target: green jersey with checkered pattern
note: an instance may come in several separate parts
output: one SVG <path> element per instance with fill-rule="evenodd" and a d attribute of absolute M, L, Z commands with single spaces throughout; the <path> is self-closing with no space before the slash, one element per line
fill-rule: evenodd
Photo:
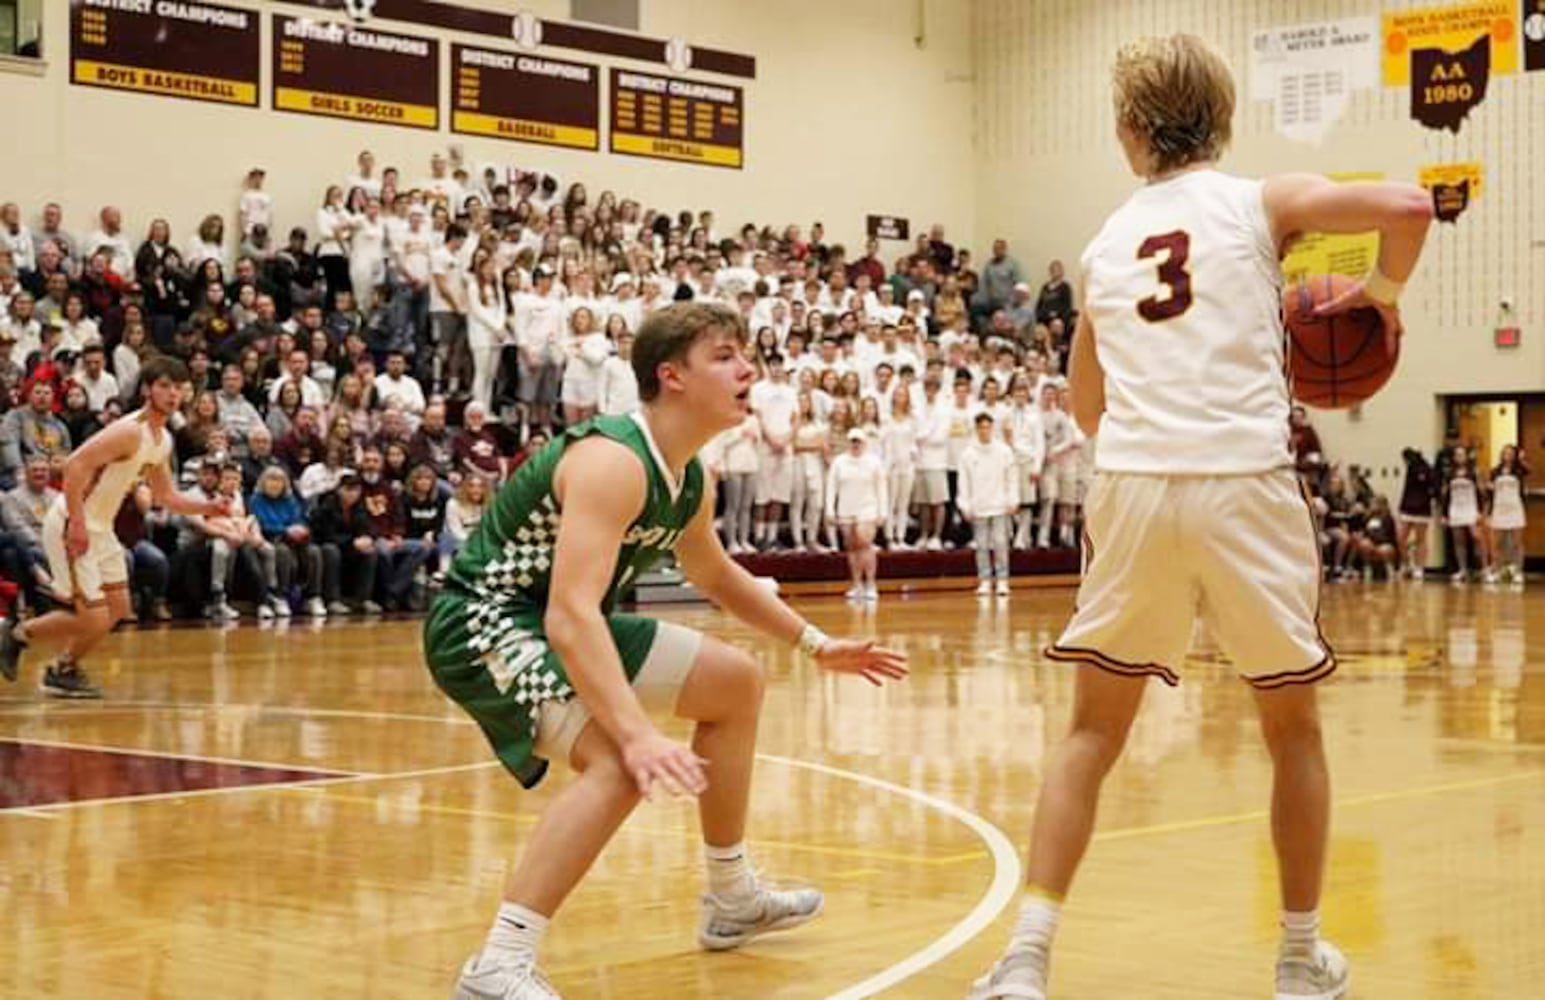
<path fill-rule="evenodd" d="M 482 605 L 497 607 L 503 615 L 525 611 L 541 614 L 547 608 L 554 551 L 561 515 L 553 489 L 557 466 L 570 445 L 591 435 L 600 435 L 624 445 L 636 454 L 647 472 L 645 506 L 624 535 L 620 551 L 615 554 L 611 580 L 601 611 L 610 615 L 618 597 L 635 578 L 672 550 L 698 509 L 703 495 L 703 472 L 696 457 L 688 465 L 678 492 L 640 413 L 620 416 L 600 416 L 566 431 L 523 465 L 498 492 L 447 572 L 448 589 L 459 590 Z"/>

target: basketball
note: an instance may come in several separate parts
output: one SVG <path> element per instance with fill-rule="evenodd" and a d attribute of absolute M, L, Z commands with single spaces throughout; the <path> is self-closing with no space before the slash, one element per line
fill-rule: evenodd
<path fill-rule="evenodd" d="M 1395 369 L 1398 355 L 1389 353 L 1382 319 L 1376 309 L 1362 308 L 1331 316 L 1314 316 L 1314 308 L 1341 295 L 1355 283 L 1353 278 L 1337 274 L 1311 276 L 1284 291 L 1284 317 L 1289 340 L 1288 362 L 1294 398 L 1307 405 L 1327 409 L 1347 408 L 1363 402 L 1383 387 Z"/>

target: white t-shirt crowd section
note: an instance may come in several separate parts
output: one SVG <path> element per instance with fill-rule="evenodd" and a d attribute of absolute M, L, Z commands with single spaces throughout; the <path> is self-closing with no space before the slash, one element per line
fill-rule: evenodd
<path fill-rule="evenodd" d="M 723 533 L 731 550 L 834 547 L 837 522 L 871 522 L 887 547 L 945 548 L 968 543 L 960 508 L 961 474 L 1004 457 L 978 440 L 975 418 L 984 413 L 1013 458 L 1013 477 L 967 476 L 971 504 L 1012 517 L 1016 546 L 1071 546 L 1094 451 L 1069 418 L 1064 357 L 1076 313 L 1058 263 L 1037 293 L 1002 239 L 980 258 L 952 245 L 937 225 L 882 259 L 877 240 L 852 250 L 826 241 L 821 224 L 725 227 L 708 211 L 662 211 L 607 190 L 592 200 L 583 185 L 498 165 L 474 171 L 437 153 L 424 177 L 408 180 L 365 153 L 282 238 L 262 170 L 251 171 L 238 197 L 233 222 L 214 212 L 179 240 L 163 219 L 143 219 L 136 242 L 116 207 L 103 207 L 85 235 L 75 235 L 60 206 L 0 205 L 0 409 L 0 486 L 23 485 L 29 456 L 60 457 L 137 401 L 138 367 L 154 351 L 183 357 L 194 374 L 177 428 L 180 473 L 191 487 L 201 462 L 246 463 L 245 491 L 268 463 L 285 467 L 308 511 L 335 493 L 340 476 L 361 469 L 365 450 L 382 453 L 382 473 L 405 489 L 412 468 L 427 464 L 444 493 L 475 472 L 493 486 L 557 430 L 598 413 L 625 413 L 639 404 L 629 357 L 632 337 L 652 310 L 687 299 L 725 304 L 745 317 L 758 378 L 746 423 L 717 439 L 702 458 L 723 481 Z"/>

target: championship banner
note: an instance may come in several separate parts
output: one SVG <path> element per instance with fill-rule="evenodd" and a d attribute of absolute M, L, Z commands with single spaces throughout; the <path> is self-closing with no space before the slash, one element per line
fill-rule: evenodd
<path fill-rule="evenodd" d="M 1526 71 L 1545 71 L 1545 0 L 1522 0 L 1522 14 L 1524 59 Z"/>
<path fill-rule="evenodd" d="M 274 14 L 272 24 L 273 106 L 276 110 L 433 130 L 439 126 L 439 44 L 437 40 L 389 33 L 356 26 Z"/>
<path fill-rule="evenodd" d="M 1377 230 L 1364 233 L 1347 234 L 1307 233 L 1292 245 L 1282 261 L 1282 272 L 1288 284 L 1294 284 L 1311 275 L 1340 274 L 1361 278 L 1371 270 L 1377 261 L 1380 240 Z M 1330 179 L 1339 182 L 1385 180 L 1382 172 L 1344 172 L 1329 174 Z"/>
<path fill-rule="evenodd" d="M 1454 53 L 1469 49 L 1480 39 L 1488 40 L 1490 72 L 1496 76 L 1516 73 L 1518 61 L 1517 11 L 1512 0 L 1478 0 L 1472 3 L 1384 12 L 1382 22 L 1384 43 L 1383 76 L 1385 86 L 1402 86 L 1412 82 L 1411 57 L 1417 50 L 1426 49 Z"/>
<path fill-rule="evenodd" d="M 729 85 L 705 83 L 614 68 L 611 73 L 610 116 L 610 150 L 616 153 L 739 169 L 743 168 L 743 89 Z"/>
<path fill-rule="evenodd" d="M 1467 49 L 1457 52 L 1433 49 L 1416 49 L 1411 54 L 1411 97 L 1410 112 L 1412 119 L 1431 129 L 1448 129 L 1457 134 L 1471 110 L 1483 101 L 1488 90 L 1493 46 L 1488 38 L 1480 38 Z"/>
<path fill-rule="evenodd" d="M 599 69 L 595 66 L 453 44 L 453 95 L 451 131 L 463 134 L 480 135 L 545 145 L 592 150 L 599 150 L 600 87 Z"/>
<path fill-rule="evenodd" d="M 1482 192 L 1484 173 L 1483 163 L 1478 162 L 1424 166 L 1419 172 L 1418 183 L 1432 194 L 1435 214 L 1440 222 L 1455 223 L 1459 217 Z"/>
<path fill-rule="evenodd" d="M 70 7 L 70 79 L 73 84 L 250 107 L 258 107 L 260 30 L 256 12 L 201 2 L 124 3 L 120 0 L 75 0 Z"/>

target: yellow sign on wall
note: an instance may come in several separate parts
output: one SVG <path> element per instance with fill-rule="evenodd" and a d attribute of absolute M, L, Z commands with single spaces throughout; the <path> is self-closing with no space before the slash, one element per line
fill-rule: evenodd
<path fill-rule="evenodd" d="M 1453 223 L 1482 192 L 1484 168 L 1481 162 L 1462 163 L 1424 166 L 1419 172 L 1418 182 L 1433 195 L 1435 214 L 1439 221 Z"/>
<path fill-rule="evenodd" d="M 1517 3 L 1513 0 L 1477 0 L 1470 3 L 1384 12 L 1382 19 L 1383 51 L 1383 81 L 1386 86 L 1403 86 L 1410 82 L 1411 51 L 1415 49 L 1440 49 L 1455 53 L 1467 48 L 1484 35 L 1491 40 L 1490 73 L 1494 75 L 1516 73 L 1518 60 Z"/>
<path fill-rule="evenodd" d="M 1288 283 L 1293 284 L 1310 275 L 1337 274 L 1361 277 L 1370 271 L 1377 260 L 1380 239 L 1377 231 L 1348 234 L 1306 233 L 1289 249 L 1282 262 L 1282 271 Z M 1344 172 L 1329 175 L 1331 179 L 1340 182 L 1384 180 L 1382 172 Z"/>

